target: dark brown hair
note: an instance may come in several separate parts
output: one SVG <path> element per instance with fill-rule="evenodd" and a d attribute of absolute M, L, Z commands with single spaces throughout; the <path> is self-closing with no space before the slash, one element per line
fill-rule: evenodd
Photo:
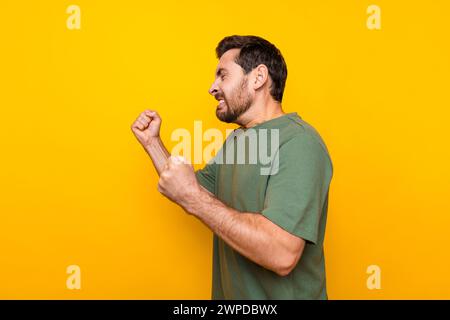
<path fill-rule="evenodd" d="M 228 36 L 221 40 L 217 46 L 216 50 L 217 58 L 220 59 L 223 54 L 228 50 L 237 48 L 240 49 L 239 55 L 236 57 L 235 62 L 243 68 L 244 74 L 248 74 L 252 70 L 260 64 L 264 64 L 268 69 L 269 75 L 272 80 L 271 95 L 277 102 L 282 102 L 283 95 L 287 74 L 287 67 L 281 52 L 270 42 L 260 37 L 254 36 L 244 36 L 235 35 L 231 36 Z"/>

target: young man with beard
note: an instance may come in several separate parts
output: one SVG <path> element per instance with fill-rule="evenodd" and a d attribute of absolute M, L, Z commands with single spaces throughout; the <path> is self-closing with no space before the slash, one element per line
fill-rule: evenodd
<path fill-rule="evenodd" d="M 277 161 L 273 162 L 270 174 L 261 174 L 261 163 L 249 163 L 223 162 L 216 156 L 202 169 L 195 172 L 192 166 L 176 157 L 170 157 L 159 136 L 161 118 L 155 110 L 145 110 L 132 125 L 132 131 L 151 158 L 160 176 L 158 190 L 169 199 L 177 203 L 188 213 L 199 219 L 214 232 L 213 247 L 213 299 L 327 299 L 324 252 L 323 245 L 327 215 L 329 188 L 333 172 L 332 163 L 326 147 L 318 132 L 296 113 L 284 113 L 281 105 L 287 74 L 287 67 L 279 50 L 269 42 L 257 36 L 229 36 L 220 41 L 216 49 L 219 60 L 215 80 L 208 92 L 219 101 L 216 111 L 217 118 L 222 121 L 239 125 L 238 129 L 226 139 L 221 151 L 231 148 L 239 153 L 232 141 L 239 135 L 249 131 L 276 130 L 279 141 L 275 151 Z M 253 152 L 246 145 L 243 153 Z"/>

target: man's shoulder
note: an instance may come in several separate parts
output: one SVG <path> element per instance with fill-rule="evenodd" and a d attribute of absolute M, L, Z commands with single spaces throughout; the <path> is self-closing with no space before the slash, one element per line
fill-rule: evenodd
<path fill-rule="evenodd" d="M 331 163 L 331 159 L 325 142 L 319 132 L 309 123 L 299 117 L 290 117 L 291 122 L 287 125 L 280 129 L 280 148 L 284 148 L 286 152 L 293 153 L 314 152 L 323 154 Z"/>
<path fill-rule="evenodd" d="M 299 117 L 292 116 L 294 117 L 290 117 L 290 122 L 285 126 L 280 129 L 280 136 L 285 143 L 293 139 L 301 141 L 309 141 L 325 145 L 324 141 L 318 131 L 309 123 Z"/>

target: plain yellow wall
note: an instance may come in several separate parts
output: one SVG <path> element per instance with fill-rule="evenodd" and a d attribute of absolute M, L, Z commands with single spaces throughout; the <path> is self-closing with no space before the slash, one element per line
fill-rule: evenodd
<path fill-rule="evenodd" d="M 256 34 L 276 43 L 286 59 L 289 72 L 283 103 L 285 112 L 297 112 L 317 129 L 327 143 L 334 165 L 325 248 L 329 298 L 334 299 L 450 298 L 450 212 L 449 93 L 450 56 L 448 15 L 450 11 L 449 1 L 175 1 L 4 1 L 0 2 L 1 67 L 0 74 L 0 182 L 0 298 L 113 299 L 210 299 L 211 280 L 212 232 L 157 192 L 157 176 L 149 159 L 132 134 L 129 126 L 143 109 L 157 109 L 163 118 L 162 136 L 170 150 L 176 143 L 169 138 L 175 129 L 185 128 L 193 132 L 194 120 L 202 120 L 204 128 L 232 129 L 215 118 L 216 101 L 207 94 L 217 63 L 214 47 L 225 35 Z M 66 289 L 66 267 L 75 264 L 81 267 L 81 290 Z M 81 30 L 68 30 L 66 8 L 73 3 L 81 8 Z M 373 3 L 381 7 L 381 30 L 367 29 L 367 7 Z M 368 265 L 381 267 L 381 290 L 369 290 L 366 285 Z"/>

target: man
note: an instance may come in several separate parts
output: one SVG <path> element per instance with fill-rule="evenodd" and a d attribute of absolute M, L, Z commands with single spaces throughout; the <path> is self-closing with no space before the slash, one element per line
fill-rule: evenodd
<path fill-rule="evenodd" d="M 160 176 L 158 190 L 168 198 L 181 206 L 185 211 L 199 219 L 214 232 L 212 299 L 327 299 L 323 244 L 328 204 L 328 193 L 333 171 L 332 163 L 325 145 L 318 133 L 296 113 L 284 113 L 281 105 L 287 74 L 287 67 L 279 50 L 269 42 L 257 36 L 232 36 L 222 39 L 215 50 L 219 59 L 215 80 L 208 92 L 219 101 L 215 115 L 222 121 L 239 125 L 239 129 L 228 136 L 219 154 L 223 156 L 226 150 L 236 151 L 250 155 L 256 151 L 245 144 L 242 150 L 232 143 L 239 136 L 251 130 L 260 133 L 264 130 L 271 130 L 273 137 L 278 137 L 276 148 L 270 151 L 271 166 L 269 174 L 262 172 L 263 163 L 238 163 L 231 161 L 224 163 L 217 155 L 201 170 L 195 172 L 192 166 L 178 157 L 170 157 L 159 136 L 161 119 L 156 111 L 145 110 L 132 125 L 132 131 L 151 158 Z M 256 144 L 259 151 L 265 148 L 267 144 Z M 236 160 L 232 152 L 229 160 Z M 255 134 L 258 139 L 266 136 Z"/>

